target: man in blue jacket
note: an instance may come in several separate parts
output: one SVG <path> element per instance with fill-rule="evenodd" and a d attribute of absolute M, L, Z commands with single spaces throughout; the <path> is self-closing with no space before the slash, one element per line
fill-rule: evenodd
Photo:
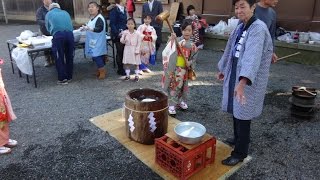
<path fill-rule="evenodd" d="M 125 72 L 123 68 L 123 64 L 122 62 L 123 58 L 124 44 L 121 43 L 120 40 L 122 34 L 121 34 L 123 30 L 127 29 L 127 12 L 124 6 L 124 3 L 120 0 L 115 0 L 115 4 L 110 5 L 107 9 L 110 11 L 109 15 L 111 31 L 111 37 L 113 42 L 115 43 L 117 52 L 116 59 L 118 69 L 117 72 L 120 75 L 124 76 Z"/>
<path fill-rule="evenodd" d="M 49 11 L 46 16 L 45 20 L 45 24 L 46 28 L 51 35 L 53 35 L 52 44 L 52 49 L 53 55 L 55 59 L 56 68 L 58 73 L 58 80 L 57 84 L 61 85 L 68 84 L 72 80 L 73 68 L 74 48 L 74 44 L 73 27 L 70 15 L 65 11 L 60 9 L 60 5 L 57 3 L 52 3 L 49 7 Z"/>

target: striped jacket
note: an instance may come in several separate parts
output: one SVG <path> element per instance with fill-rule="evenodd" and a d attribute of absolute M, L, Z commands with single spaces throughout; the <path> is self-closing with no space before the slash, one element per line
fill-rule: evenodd
<path fill-rule="evenodd" d="M 243 45 L 239 53 L 239 56 L 236 73 L 236 81 L 235 88 L 239 82 L 239 77 L 246 77 L 253 83 L 245 87 L 244 91 L 246 98 L 246 104 L 242 105 L 234 98 L 233 103 L 233 116 L 242 120 L 250 120 L 258 116 L 262 113 L 264 99 L 269 76 L 269 72 L 273 51 L 273 46 L 271 37 L 268 29 L 262 21 L 257 19 L 248 29 L 243 41 Z M 232 57 L 232 52 L 237 36 L 238 29 L 239 29 L 241 25 L 240 23 L 230 36 L 224 53 L 218 64 L 219 71 L 224 74 L 222 109 L 223 111 L 227 111 L 228 102 L 229 82 L 231 73 Z"/>

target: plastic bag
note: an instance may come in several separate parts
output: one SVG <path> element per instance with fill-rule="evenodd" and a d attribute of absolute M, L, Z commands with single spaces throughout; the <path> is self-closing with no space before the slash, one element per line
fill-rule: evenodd
<path fill-rule="evenodd" d="M 283 35 L 278 37 L 277 39 L 280 41 L 281 41 L 285 42 L 290 43 L 294 42 L 294 40 L 291 35 L 290 33 L 287 33 Z"/>
<path fill-rule="evenodd" d="M 25 30 L 22 32 L 21 33 L 19 37 L 22 39 L 20 40 L 29 40 L 27 39 L 31 37 L 35 34 L 31 31 L 29 30 Z"/>
<path fill-rule="evenodd" d="M 214 34 L 222 35 L 224 34 L 227 27 L 227 23 L 226 22 L 221 20 L 218 24 L 213 27 L 211 27 L 209 31 Z"/>
<path fill-rule="evenodd" d="M 300 32 L 299 37 L 299 43 L 307 43 L 308 42 L 310 37 L 309 33 L 304 32 Z"/>
<path fill-rule="evenodd" d="M 239 23 L 239 19 L 237 19 L 233 17 L 229 19 L 228 20 L 228 24 L 225 31 L 227 34 L 231 34 L 232 31 L 234 31 Z"/>
<path fill-rule="evenodd" d="M 33 73 L 31 60 L 30 60 L 27 49 L 25 48 L 20 48 L 18 47 L 13 49 L 11 54 L 13 59 L 16 63 L 21 72 L 28 75 L 32 75 Z"/>
<path fill-rule="evenodd" d="M 74 40 L 74 42 L 79 42 L 81 38 L 81 30 L 79 29 L 75 30 L 73 30 Z"/>
<path fill-rule="evenodd" d="M 313 32 L 309 32 L 310 37 L 311 41 L 319 41 L 320 43 L 320 33 Z"/>

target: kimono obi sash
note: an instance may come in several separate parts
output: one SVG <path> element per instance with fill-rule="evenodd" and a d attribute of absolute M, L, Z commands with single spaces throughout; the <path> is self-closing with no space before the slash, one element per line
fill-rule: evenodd
<path fill-rule="evenodd" d="M 143 38 L 143 42 L 144 41 L 152 42 L 152 37 L 147 37 L 146 36 Z M 143 30 L 143 35 L 148 35 L 151 36 L 152 32 L 149 32 L 145 30 L 144 32 Z"/>
<path fill-rule="evenodd" d="M 191 52 L 190 49 L 183 47 L 181 47 L 182 50 L 185 58 L 187 59 L 185 60 L 184 59 L 181 53 L 178 51 L 178 55 L 177 59 L 176 66 L 184 68 L 186 67 L 186 63 L 185 61 L 187 61 L 190 56 Z"/>
<path fill-rule="evenodd" d="M 184 58 L 180 55 L 177 57 L 176 66 L 184 68 L 186 67 L 186 64 Z"/>

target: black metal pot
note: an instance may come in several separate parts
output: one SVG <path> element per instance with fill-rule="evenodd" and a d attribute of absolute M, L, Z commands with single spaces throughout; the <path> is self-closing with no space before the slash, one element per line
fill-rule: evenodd
<path fill-rule="evenodd" d="M 317 93 L 315 88 L 306 88 L 307 91 L 299 89 L 301 87 L 299 86 L 296 86 L 292 87 L 292 96 L 289 100 L 292 104 L 300 107 L 304 107 L 308 108 L 309 107 L 313 107 L 315 106 L 315 102 L 317 94 Z"/>

